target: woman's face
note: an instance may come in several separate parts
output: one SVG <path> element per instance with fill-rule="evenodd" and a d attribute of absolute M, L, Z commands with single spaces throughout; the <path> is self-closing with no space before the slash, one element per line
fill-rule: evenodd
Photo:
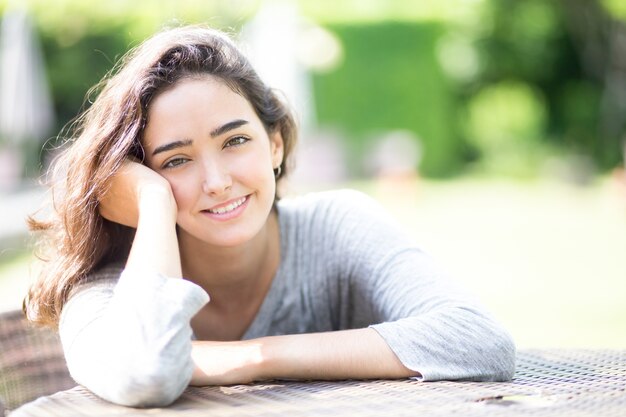
<path fill-rule="evenodd" d="M 148 112 L 148 122 L 144 132 L 143 141 L 147 165 L 169 181 L 178 207 L 177 222 L 180 228 L 181 238 L 192 237 L 210 245 L 221 246 L 235 246 L 249 241 L 264 227 L 273 204 L 275 193 L 275 181 L 273 169 L 281 164 L 283 153 L 283 142 L 279 133 L 269 135 L 247 99 L 236 93 L 216 77 L 207 76 L 200 78 L 190 78 L 181 80 L 173 87 L 157 95 L 150 104 Z"/>

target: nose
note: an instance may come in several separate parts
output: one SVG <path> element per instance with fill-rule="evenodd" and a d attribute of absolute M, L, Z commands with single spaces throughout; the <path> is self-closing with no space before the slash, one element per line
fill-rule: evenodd
<path fill-rule="evenodd" d="M 219 195 L 230 189 L 232 185 L 232 179 L 226 167 L 222 166 L 216 161 L 206 161 L 203 165 L 203 172 L 202 189 L 203 193 L 210 195 Z"/>

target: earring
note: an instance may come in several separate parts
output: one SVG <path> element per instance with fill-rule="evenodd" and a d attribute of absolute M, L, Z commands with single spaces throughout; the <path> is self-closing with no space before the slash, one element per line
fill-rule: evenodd
<path fill-rule="evenodd" d="M 272 171 L 274 171 L 275 178 L 279 178 L 282 172 L 282 169 L 280 165 Z"/>

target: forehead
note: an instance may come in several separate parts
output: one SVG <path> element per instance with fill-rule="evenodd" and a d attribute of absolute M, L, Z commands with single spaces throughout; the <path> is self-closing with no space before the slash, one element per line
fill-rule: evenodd
<path fill-rule="evenodd" d="M 243 107 L 251 107 L 246 97 L 236 91 L 224 81 L 222 79 L 209 75 L 194 75 L 182 78 L 167 88 L 157 93 L 148 106 L 148 122 L 151 116 L 157 116 L 164 110 L 171 111 L 173 104 L 177 107 L 184 107 L 190 104 L 196 105 L 201 104 L 205 107 L 212 106 L 217 110 L 223 107 L 225 104 L 232 105 L 236 104 Z"/>
<path fill-rule="evenodd" d="M 254 125 L 261 123 L 253 108 L 247 99 L 235 91 L 223 81 L 213 76 L 186 77 L 178 81 L 171 87 L 157 94 L 148 106 L 147 123 L 143 133 L 143 140 L 144 146 L 150 146 L 167 139 L 195 138 L 200 134 L 206 134 L 217 127 L 236 119 L 243 119 Z"/>

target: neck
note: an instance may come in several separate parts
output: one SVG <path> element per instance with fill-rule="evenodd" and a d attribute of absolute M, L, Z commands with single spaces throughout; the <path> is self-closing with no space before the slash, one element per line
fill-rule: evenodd
<path fill-rule="evenodd" d="M 276 271 L 280 260 L 280 244 L 279 229 L 276 212 L 272 210 L 265 225 L 253 239 L 241 245 L 233 247 L 214 247 L 187 235 L 179 237 L 179 242 L 183 275 L 187 279 L 199 285 L 209 293 L 212 299 L 211 303 L 214 307 L 225 306 L 236 308 L 242 304 L 247 304 L 259 297 L 263 298 Z"/>

